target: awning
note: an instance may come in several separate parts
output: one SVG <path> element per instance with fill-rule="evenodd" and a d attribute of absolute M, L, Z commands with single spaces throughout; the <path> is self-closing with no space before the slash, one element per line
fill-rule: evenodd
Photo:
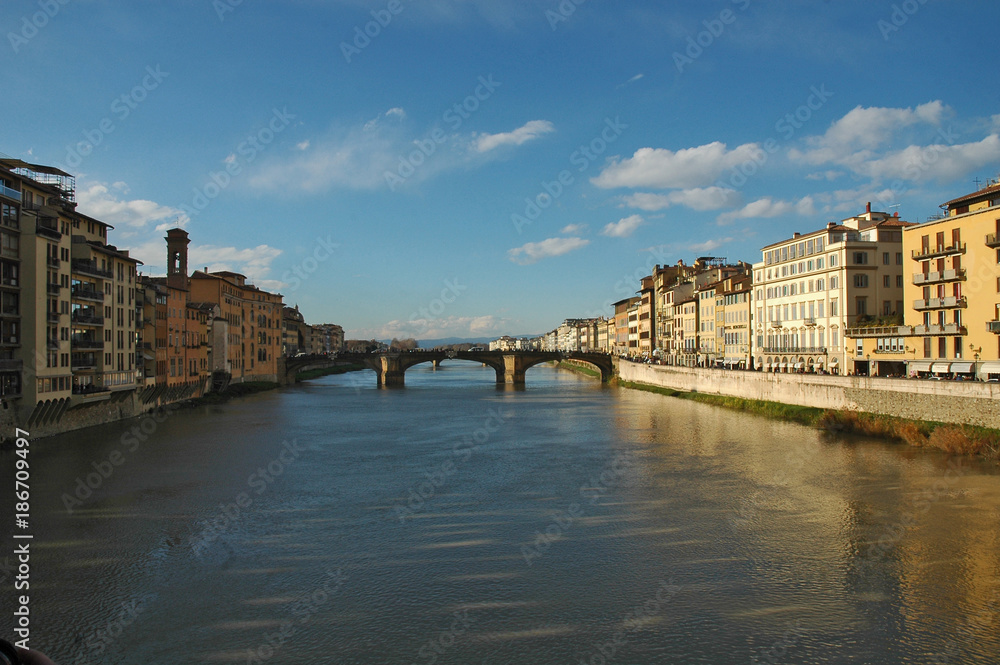
<path fill-rule="evenodd" d="M 778 365 L 779 370 L 780 369 L 787 369 L 788 365 L 788 363 L 783 362 Z"/>
<path fill-rule="evenodd" d="M 839 364 L 839 358 L 835 357 L 831 359 L 830 362 L 831 365 L 835 365 Z"/>
<path fill-rule="evenodd" d="M 957 373 L 971 373 L 973 370 L 973 363 L 961 362 L 951 363 L 950 371 Z"/>
<path fill-rule="evenodd" d="M 932 363 L 930 369 L 931 372 L 936 373 L 948 373 L 950 370 L 950 363 L 939 363 Z"/>
<path fill-rule="evenodd" d="M 908 371 L 913 372 L 929 372 L 932 364 L 930 361 L 922 361 L 912 360 L 907 363 L 907 367 Z"/>
<path fill-rule="evenodd" d="M 770 364 L 768 363 L 764 363 L 762 366 L 762 370 L 764 371 L 768 371 L 770 368 Z"/>
<path fill-rule="evenodd" d="M 1000 362 L 982 362 L 979 367 L 981 373 L 987 374 L 991 374 L 1000 373 Z"/>
<path fill-rule="evenodd" d="M 794 364 L 793 369 L 803 369 L 804 367 L 804 363 L 799 362 Z"/>

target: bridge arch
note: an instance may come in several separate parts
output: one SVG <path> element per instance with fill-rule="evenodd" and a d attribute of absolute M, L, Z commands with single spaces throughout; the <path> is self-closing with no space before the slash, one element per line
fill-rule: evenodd
<path fill-rule="evenodd" d="M 541 363 L 569 359 L 581 361 L 594 366 L 601 372 L 602 383 L 608 381 L 614 376 L 614 366 L 612 356 L 603 353 L 573 352 L 568 353 L 533 351 L 503 352 L 498 351 L 468 352 L 393 352 L 376 354 L 344 353 L 333 356 L 308 356 L 285 359 L 285 383 L 294 382 L 296 374 L 312 369 L 326 368 L 347 363 L 362 365 L 375 371 L 379 387 L 403 387 L 405 373 L 410 367 L 429 362 L 439 363 L 448 360 L 461 360 L 481 363 L 494 369 L 498 384 L 524 385 L 526 370 Z"/>

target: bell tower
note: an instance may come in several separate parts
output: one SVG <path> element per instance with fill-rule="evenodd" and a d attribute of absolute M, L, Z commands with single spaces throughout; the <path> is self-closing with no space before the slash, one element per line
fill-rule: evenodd
<path fill-rule="evenodd" d="M 187 269 L 187 249 L 190 242 L 187 232 L 180 228 L 175 228 L 167 231 L 166 239 L 167 243 L 167 285 L 181 289 L 187 289 L 188 274 Z"/>

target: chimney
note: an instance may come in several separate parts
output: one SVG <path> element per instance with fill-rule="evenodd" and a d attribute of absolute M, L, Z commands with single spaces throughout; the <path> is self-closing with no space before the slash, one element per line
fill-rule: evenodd
<path fill-rule="evenodd" d="M 183 289 L 187 289 L 187 248 L 190 241 L 187 232 L 179 228 L 175 228 L 167 231 L 166 237 L 168 258 L 166 283 L 171 287 Z"/>
<path fill-rule="evenodd" d="M 796 238 L 800 237 L 801 234 L 798 232 L 794 232 L 793 234 L 793 238 Z"/>
<path fill-rule="evenodd" d="M 871 207 L 871 202 L 867 202 L 866 207 L 866 213 L 870 214 L 872 212 Z"/>

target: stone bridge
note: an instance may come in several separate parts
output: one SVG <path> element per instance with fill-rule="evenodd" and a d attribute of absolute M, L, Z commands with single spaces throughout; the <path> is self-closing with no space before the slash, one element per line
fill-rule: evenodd
<path fill-rule="evenodd" d="M 461 360 L 477 362 L 492 367 L 496 373 L 496 383 L 501 384 L 524 385 L 525 374 L 528 369 L 540 363 L 565 360 L 575 360 L 590 364 L 600 371 L 602 382 L 609 382 L 615 371 L 612 356 L 603 353 L 581 352 L 505 351 L 411 351 L 410 352 L 360 353 L 339 353 L 332 356 L 307 356 L 285 359 L 285 378 L 287 383 L 293 383 L 297 374 L 308 370 L 328 368 L 349 363 L 366 366 L 376 372 L 378 387 L 400 387 L 404 385 L 404 376 L 407 369 L 419 364 L 431 362 L 436 366 L 447 360 Z"/>

